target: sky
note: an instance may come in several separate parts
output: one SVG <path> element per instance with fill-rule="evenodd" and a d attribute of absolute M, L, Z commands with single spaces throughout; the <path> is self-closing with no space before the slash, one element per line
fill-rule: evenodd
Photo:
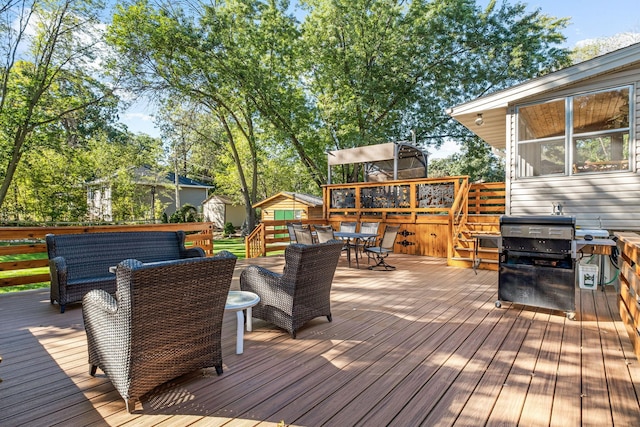
<path fill-rule="evenodd" d="M 640 17 L 639 10 L 640 0 L 522 0 L 531 11 L 540 8 L 543 13 L 556 17 L 570 17 L 570 22 L 564 32 L 567 39 L 563 47 L 572 48 L 586 40 L 613 36 L 620 33 L 631 32 L 640 33 Z M 155 128 L 151 115 L 154 110 L 143 102 L 139 102 L 133 106 L 121 116 L 121 121 L 126 124 L 131 132 L 138 133 L 145 133 L 151 136 L 158 137 L 160 132 Z M 448 143 L 435 152 L 430 153 L 430 158 L 441 158 L 447 156 L 458 150 L 455 143 Z M 477 4 L 484 7 L 488 4 L 490 0 L 476 0 Z M 510 3 L 515 3 L 515 0 L 506 0 Z"/>

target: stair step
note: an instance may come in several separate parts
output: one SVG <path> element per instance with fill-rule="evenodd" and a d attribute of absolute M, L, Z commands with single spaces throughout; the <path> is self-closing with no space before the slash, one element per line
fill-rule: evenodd
<path fill-rule="evenodd" d="M 472 235 L 476 235 L 483 234 L 481 235 L 500 237 L 501 234 L 498 232 L 493 231 L 495 230 L 464 230 L 463 233 L 466 232 Z"/>
<path fill-rule="evenodd" d="M 452 257 L 451 259 L 455 261 L 462 261 L 473 262 L 473 260 L 472 258 L 462 257 Z M 480 259 L 481 264 L 482 263 L 493 264 L 498 264 L 499 262 L 498 260 L 482 259 Z"/>
<path fill-rule="evenodd" d="M 478 252 L 481 253 L 493 254 L 497 254 L 499 253 L 497 248 L 478 248 Z M 475 251 L 475 248 L 461 247 L 455 247 L 455 250 L 460 251 Z"/>

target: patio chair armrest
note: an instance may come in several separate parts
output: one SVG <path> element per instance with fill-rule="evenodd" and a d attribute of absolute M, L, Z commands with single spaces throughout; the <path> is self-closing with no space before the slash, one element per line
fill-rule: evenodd
<path fill-rule="evenodd" d="M 271 294 L 278 291 L 281 287 L 280 285 L 282 274 L 273 272 L 263 267 L 257 266 L 249 266 L 243 270 L 240 276 L 240 290 L 253 292 L 262 296 L 265 292 Z"/>
<path fill-rule="evenodd" d="M 193 247 L 191 248 L 185 249 L 182 253 L 182 258 L 190 258 L 205 257 L 206 255 L 203 249 L 199 247 Z"/>
<path fill-rule="evenodd" d="M 100 289 L 96 289 L 88 292 L 83 298 L 83 310 L 85 309 L 92 312 L 92 315 L 100 315 L 94 312 L 102 312 L 109 315 L 112 315 L 116 313 L 118 308 L 118 304 L 115 298 L 105 291 Z"/>
<path fill-rule="evenodd" d="M 50 271 L 51 275 L 51 280 L 57 283 L 62 283 L 66 284 L 67 280 L 67 276 L 68 270 L 66 261 L 64 257 L 57 256 L 49 260 Z"/>

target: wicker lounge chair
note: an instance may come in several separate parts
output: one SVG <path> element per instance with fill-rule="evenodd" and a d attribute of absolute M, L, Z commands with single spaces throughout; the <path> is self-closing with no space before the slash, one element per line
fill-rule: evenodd
<path fill-rule="evenodd" d="M 82 310 L 88 342 L 90 373 L 94 377 L 97 367 L 103 371 L 126 402 L 127 411 L 132 412 L 135 408 L 135 401 L 158 386 L 174 378 L 201 368 L 214 367 L 219 375 L 222 371 L 221 332 L 224 309 L 237 257 L 223 250 L 216 257 L 179 260 L 144 264 L 139 261 L 129 259 L 121 262 L 116 268 L 117 286 L 115 299 L 104 290 L 92 290 L 84 296 Z"/>
<path fill-rule="evenodd" d="M 343 245 L 342 241 L 334 240 L 325 243 L 310 245 L 293 244 L 285 249 L 285 266 L 283 274 L 279 274 L 258 266 L 249 266 L 240 275 L 240 286 L 242 290 L 254 292 L 260 296 L 260 302 L 253 309 L 252 313 L 254 317 L 264 320 L 284 329 L 294 338 L 298 329 L 306 322 L 317 317 L 326 316 L 331 322 L 330 297 L 331 285 Z"/>
<path fill-rule="evenodd" d="M 206 256 L 200 247 L 185 248 L 185 233 L 181 231 L 149 231 L 147 232 L 118 232 L 75 234 L 47 235 L 46 240 L 51 276 L 50 296 L 51 304 L 57 301 L 60 307 L 60 312 L 64 313 L 67 304 L 81 302 L 84 295 L 90 290 L 101 289 L 113 295 L 116 289 L 116 278 L 108 270 L 124 259 L 135 259 L 147 263 Z"/>

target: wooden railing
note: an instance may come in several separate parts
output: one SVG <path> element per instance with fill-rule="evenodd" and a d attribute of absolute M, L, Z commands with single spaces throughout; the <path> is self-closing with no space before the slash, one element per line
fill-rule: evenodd
<path fill-rule="evenodd" d="M 383 221 L 390 219 L 402 219 L 409 222 L 416 222 L 419 216 L 434 215 L 447 215 L 463 182 L 468 182 L 468 176 L 457 176 L 442 178 L 430 178 L 395 181 L 340 184 L 325 185 L 323 189 L 323 216 L 326 220 L 349 218 L 356 220 L 379 219 Z"/>
<path fill-rule="evenodd" d="M 447 256 L 450 260 L 453 256 L 453 248 L 455 247 L 461 228 L 467 222 L 469 206 L 467 202 L 470 189 L 468 183 L 468 179 L 463 181 L 456 195 L 456 197 L 449 213 L 449 222 L 451 231 L 448 235 Z"/>
<path fill-rule="evenodd" d="M 616 232 L 615 235 L 618 239 L 618 247 L 621 254 L 618 262 L 620 265 L 620 287 L 618 297 L 618 305 L 621 318 L 625 325 L 637 358 L 640 359 L 640 235 L 632 232 Z"/>
<path fill-rule="evenodd" d="M 268 220 L 260 223 L 245 240 L 245 254 L 246 258 L 252 258 L 254 257 L 281 254 L 289 244 L 290 240 L 286 224 L 291 220 Z M 302 221 L 296 221 L 307 225 L 318 224 L 326 225 L 326 222 L 322 220 L 304 220 Z"/>
<path fill-rule="evenodd" d="M 390 223 L 401 225 L 403 235 L 400 239 L 398 249 L 406 253 L 446 257 L 450 257 L 456 230 L 463 226 L 469 214 L 476 213 L 504 213 L 505 183 L 469 184 L 467 175 L 433 179 L 418 179 L 398 181 L 338 184 L 328 185 L 323 188 L 323 220 L 302 221 L 308 223 L 328 223 L 337 227 L 341 221 L 379 221 L 382 225 Z M 246 257 L 263 256 L 280 252 L 285 249 L 289 242 L 286 221 L 264 221 L 246 238 Z"/>
<path fill-rule="evenodd" d="M 505 207 L 506 187 L 504 182 L 496 182 L 494 183 L 474 183 L 470 185 L 468 197 L 468 208 L 469 214 L 503 214 L 505 211 Z"/>
<path fill-rule="evenodd" d="M 0 278 L 0 287 L 49 282 L 50 278 L 48 271 L 43 273 L 43 268 L 48 267 L 45 239 L 46 234 L 94 233 L 107 232 L 136 231 L 170 231 L 183 230 L 186 234 L 186 245 L 192 247 L 202 247 L 207 255 L 213 255 L 213 223 L 188 223 L 108 226 L 71 226 L 49 227 L 0 227 L 0 256 L 12 259 L 8 261 L 0 262 L 0 271 L 6 272 L 11 270 L 13 277 Z M 28 255 L 31 259 L 34 253 L 37 259 L 21 260 L 22 255 Z"/>

